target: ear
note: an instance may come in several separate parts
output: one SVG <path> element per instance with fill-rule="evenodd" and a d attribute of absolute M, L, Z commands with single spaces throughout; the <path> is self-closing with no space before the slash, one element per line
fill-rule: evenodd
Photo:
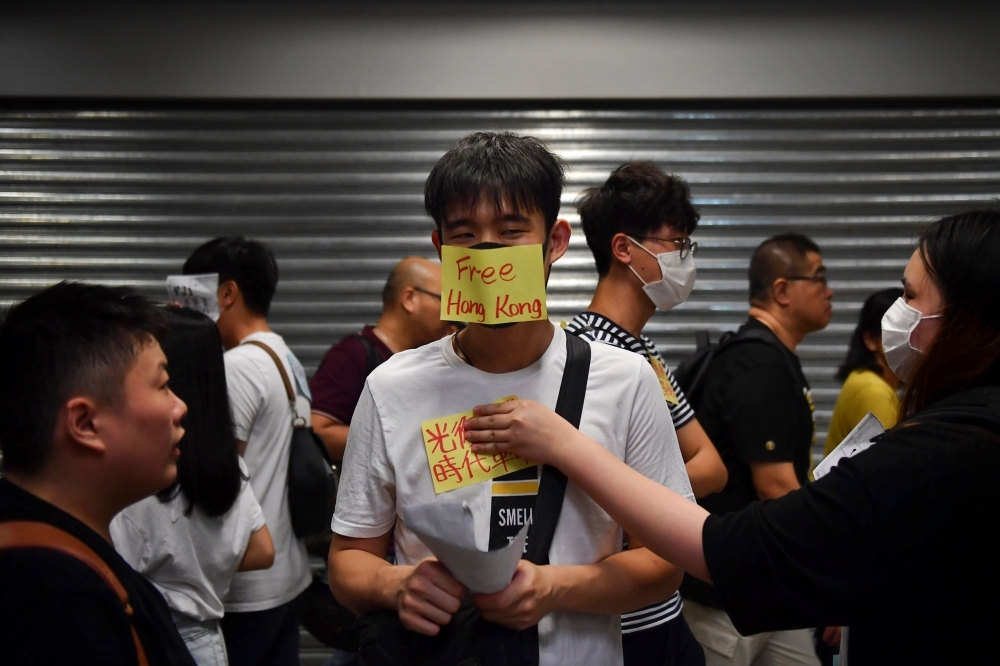
<path fill-rule="evenodd" d="M 771 290 L 772 296 L 775 303 L 781 306 L 789 306 L 791 300 L 788 291 L 789 285 L 790 283 L 784 278 L 778 278 L 773 282 Z"/>
<path fill-rule="evenodd" d="M 431 238 L 432 243 L 437 253 L 440 262 L 441 256 L 441 244 L 440 235 L 436 229 L 432 231 Z"/>
<path fill-rule="evenodd" d="M 617 233 L 612 237 L 610 249 L 613 258 L 623 264 L 630 265 L 631 261 L 631 248 L 632 242 L 625 233 Z"/>
<path fill-rule="evenodd" d="M 549 233 L 549 242 L 548 246 L 549 260 L 550 264 L 554 263 L 565 254 L 568 248 L 569 241 L 571 234 L 571 228 L 569 222 L 563 219 L 557 219 Z"/>
<path fill-rule="evenodd" d="M 416 313 L 418 310 L 418 292 L 411 286 L 406 286 L 403 291 L 400 298 L 400 305 L 407 313 L 412 314 Z"/>
<path fill-rule="evenodd" d="M 881 335 L 874 335 L 865 331 L 862 335 L 863 342 L 866 348 L 871 352 L 877 354 L 881 351 L 882 346 Z"/>
<path fill-rule="evenodd" d="M 106 447 L 100 436 L 96 422 L 98 411 L 96 404 L 92 399 L 84 397 L 71 398 L 63 407 L 57 427 L 72 445 L 82 447 L 90 452 L 101 454 L 105 453 Z"/>
<path fill-rule="evenodd" d="M 238 286 L 234 280 L 228 280 L 218 286 L 217 295 L 221 311 L 232 306 L 241 296 Z"/>

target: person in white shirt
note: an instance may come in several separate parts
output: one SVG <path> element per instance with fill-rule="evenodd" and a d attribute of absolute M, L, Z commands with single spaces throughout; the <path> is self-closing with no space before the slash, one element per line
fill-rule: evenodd
<path fill-rule="evenodd" d="M 370 375 L 352 420 L 333 525 L 334 537 L 330 552 L 331 589 L 341 603 L 359 613 L 395 608 L 407 630 L 436 636 L 460 606 L 467 593 L 401 519 L 404 507 L 436 501 L 464 502 L 473 510 L 478 548 L 503 546 L 521 524 L 508 525 L 507 516 L 529 516 L 538 484 L 537 468 L 529 467 L 531 477 L 501 477 L 436 495 L 421 432 L 420 422 L 512 395 L 554 406 L 566 361 L 566 334 L 546 320 L 492 326 L 473 324 L 455 336 L 395 355 Z M 622 664 L 620 614 L 672 595 L 683 573 L 633 540 L 624 552 L 621 527 L 573 485 L 569 483 L 545 567 L 522 559 L 511 583 L 497 594 L 472 596 L 483 619 L 518 631 L 538 625 L 540 665 Z M 557 219 L 563 180 L 562 162 L 535 139 L 505 133 L 478 133 L 461 140 L 433 168 L 425 187 L 425 206 L 438 227 L 431 236 L 435 246 L 494 246 L 541 245 L 545 272 L 568 249 L 569 222 Z M 580 428 L 634 470 L 694 500 L 669 413 L 653 370 L 639 355 L 594 343 Z M 383 558 L 394 538 L 397 564 L 388 564 Z M 508 503 L 512 496 L 527 501 L 521 512 Z"/>
<path fill-rule="evenodd" d="M 302 366 L 280 336 L 271 331 L 266 319 L 278 280 L 278 267 L 272 253 L 261 242 L 237 236 L 215 238 L 196 249 L 183 266 L 184 274 L 218 274 L 218 328 L 226 352 L 224 356 L 227 381 L 237 443 L 250 474 L 250 484 L 262 508 L 274 543 L 275 561 L 271 569 L 237 574 L 225 603 L 226 613 L 221 623 L 232 666 L 282 666 L 299 664 L 299 596 L 310 585 L 311 577 L 305 544 L 293 534 L 288 502 L 287 475 L 294 418 L 308 422 L 310 411 L 308 386 Z M 281 359 L 287 375 L 294 378 L 297 400 L 293 414 L 279 370 L 265 350 L 246 342 L 262 342 Z"/>
<path fill-rule="evenodd" d="M 169 307 L 163 311 L 171 333 L 161 342 L 170 370 L 169 386 L 189 407 L 183 423 L 185 434 L 178 445 L 180 452 L 177 479 L 170 487 L 125 509 L 112 520 L 110 531 L 116 549 L 133 568 L 147 577 L 163 593 L 182 638 L 199 666 L 226 666 L 226 648 L 218 622 L 224 612 L 224 602 L 236 572 L 269 568 L 275 559 L 273 545 L 259 505 L 247 481 L 247 471 L 237 451 L 229 405 L 220 336 L 211 319 L 193 310 Z"/>

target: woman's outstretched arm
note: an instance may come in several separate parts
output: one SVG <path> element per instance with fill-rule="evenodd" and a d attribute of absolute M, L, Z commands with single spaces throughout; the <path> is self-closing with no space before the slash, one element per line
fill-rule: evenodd
<path fill-rule="evenodd" d="M 466 439 L 473 444 L 473 452 L 491 454 L 507 450 L 531 461 L 554 465 L 594 500 L 628 533 L 635 536 L 653 552 L 698 578 L 711 583 L 702 547 L 702 527 L 709 513 L 696 504 L 638 473 L 547 407 L 533 401 L 517 400 L 498 404 L 483 405 L 475 408 L 476 417 L 466 421 Z"/>

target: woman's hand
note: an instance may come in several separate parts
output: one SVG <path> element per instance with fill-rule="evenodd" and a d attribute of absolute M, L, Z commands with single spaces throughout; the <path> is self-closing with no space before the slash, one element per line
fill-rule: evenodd
<path fill-rule="evenodd" d="M 474 408 L 475 417 L 465 421 L 466 440 L 473 444 L 472 451 L 482 454 L 495 454 L 499 452 L 512 452 L 532 462 L 558 465 L 558 459 L 566 444 L 578 435 L 578 430 L 552 410 L 536 402 L 527 400 L 514 400 L 501 403 L 481 405 Z"/>

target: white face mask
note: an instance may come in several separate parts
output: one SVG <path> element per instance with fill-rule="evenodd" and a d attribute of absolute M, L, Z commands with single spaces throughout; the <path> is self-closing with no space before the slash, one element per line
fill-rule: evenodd
<path fill-rule="evenodd" d="M 684 259 L 680 259 L 680 251 L 655 254 L 634 239 L 628 237 L 632 242 L 657 259 L 663 277 L 657 282 L 645 283 L 636 271 L 629 265 L 630 269 L 643 284 L 643 290 L 658 309 L 662 311 L 667 311 L 686 300 L 689 296 L 694 286 L 696 275 L 696 270 L 693 253 L 688 253 Z"/>
<path fill-rule="evenodd" d="M 913 332 L 922 320 L 940 318 L 942 314 L 926 315 L 908 305 L 901 296 L 887 311 L 881 320 L 883 352 L 890 368 L 901 381 L 908 381 L 917 362 L 923 352 L 912 345 L 911 338 Z"/>

